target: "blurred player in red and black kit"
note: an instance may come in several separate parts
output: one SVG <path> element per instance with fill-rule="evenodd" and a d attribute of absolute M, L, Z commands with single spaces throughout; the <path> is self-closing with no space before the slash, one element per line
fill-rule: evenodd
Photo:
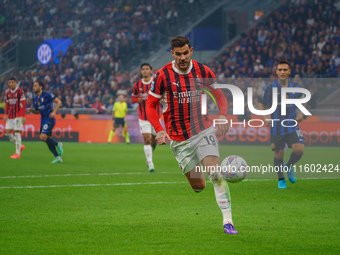
<path fill-rule="evenodd" d="M 5 134 L 9 139 L 11 141 L 15 144 L 16 150 L 15 154 L 9 157 L 15 159 L 20 158 L 21 151 L 26 147 L 20 143 L 22 142 L 21 138 L 21 133 L 23 126 L 26 122 L 25 113 L 26 109 L 26 101 L 24 93 L 21 89 L 17 87 L 17 82 L 16 78 L 10 78 L 8 81 L 9 89 L 6 94 L 6 104 L 4 120 L 6 124 L 5 127 Z M 12 133 L 14 129 L 14 136 Z"/>
<path fill-rule="evenodd" d="M 203 89 L 207 89 L 217 80 L 214 74 L 207 66 L 190 59 L 193 53 L 193 49 L 188 38 L 181 36 L 177 36 L 172 39 L 170 43 L 172 48 L 171 52 L 174 60 L 155 73 L 154 79 L 150 89 L 146 105 L 146 111 L 149 120 L 154 127 L 157 133 L 156 139 L 159 144 L 165 144 L 165 138 L 170 140 L 170 147 L 182 171 L 186 176 L 189 183 L 194 191 L 199 192 L 203 190 L 206 185 L 203 171 L 196 171 L 202 164 L 207 170 L 208 176 L 214 187 L 215 195 L 217 203 L 223 214 L 223 224 L 225 233 L 230 234 L 237 234 L 232 221 L 230 194 L 228 185 L 220 172 L 209 170 L 216 169 L 219 165 L 219 158 L 218 141 L 215 134 L 217 130 L 212 126 L 212 122 L 207 115 L 202 115 L 201 108 L 201 101 Z M 220 89 L 213 91 L 218 99 L 219 119 L 226 119 L 228 104 L 227 100 Z M 163 106 L 163 113 L 167 134 L 163 129 L 159 122 L 156 107 L 160 100 L 162 100 Z M 228 124 L 216 125 L 223 136 L 227 133 L 229 128 Z"/>
<path fill-rule="evenodd" d="M 155 139 L 156 133 L 153 127 L 149 121 L 146 112 L 146 101 L 148 96 L 148 92 L 152 81 L 152 66 L 146 63 L 141 64 L 141 73 L 143 78 L 136 82 L 133 87 L 132 101 L 139 104 L 138 110 L 139 116 L 139 124 L 141 132 L 143 136 L 144 142 L 144 151 L 149 169 L 149 172 L 154 172 L 155 168 L 152 159 L 152 154 L 155 149 L 157 144 Z M 162 105 L 158 104 L 157 109 L 158 118 L 160 118 L 161 112 L 161 106 Z"/>

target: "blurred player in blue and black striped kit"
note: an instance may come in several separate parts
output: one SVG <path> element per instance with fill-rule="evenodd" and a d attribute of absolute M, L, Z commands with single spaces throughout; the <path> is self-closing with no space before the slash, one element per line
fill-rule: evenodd
<path fill-rule="evenodd" d="M 56 97 L 52 94 L 43 91 L 43 83 L 40 81 L 36 81 L 33 86 L 33 90 L 36 95 L 35 95 L 33 104 L 33 108 L 28 109 L 28 112 L 32 112 L 36 114 L 40 113 L 41 117 L 40 130 L 40 134 L 39 136 L 40 140 L 46 142 L 47 146 L 56 158 L 51 163 L 58 163 L 62 162 L 61 156 L 63 153 L 62 143 L 58 142 L 51 138 L 52 134 L 52 130 L 55 124 L 55 115 L 57 111 L 61 105 L 61 101 Z M 56 102 L 56 106 L 53 110 L 53 102 Z"/>
<path fill-rule="evenodd" d="M 287 189 L 285 178 L 283 174 L 283 166 L 287 166 L 288 170 L 288 178 L 291 183 L 296 183 L 295 173 L 291 167 L 300 160 L 304 152 L 304 141 L 303 136 L 298 124 L 296 126 L 294 120 L 301 122 L 305 117 L 302 112 L 300 112 L 296 105 L 288 105 L 286 108 L 286 115 L 281 115 L 281 87 L 293 87 L 298 88 L 302 87 L 298 84 L 289 80 L 289 76 L 291 72 L 289 61 L 282 60 L 277 64 L 276 72 L 278 79 L 265 87 L 263 94 L 260 101 L 260 110 L 264 110 L 268 106 L 272 106 L 272 89 L 277 88 L 278 105 L 274 112 L 270 115 L 263 116 L 266 125 L 270 126 L 271 140 L 271 148 L 275 155 L 274 160 L 274 165 L 279 169 L 278 174 L 278 188 L 283 189 Z M 293 150 L 287 163 L 283 164 L 284 150 L 286 144 Z M 304 95 L 301 93 L 287 93 L 287 98 L 291 99 L 300 98 Z M 283 126 L 281 122 L 285 120 L 285 125 Z"/>

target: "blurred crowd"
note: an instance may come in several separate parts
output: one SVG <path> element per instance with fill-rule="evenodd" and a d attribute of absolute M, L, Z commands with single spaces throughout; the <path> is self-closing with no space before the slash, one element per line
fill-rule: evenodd
<path fill-rule="evenodd" d="M 209 64 L 219 81 L 228 83 L 232 82 L 236 82 L 246 95 L 247 87 L 251 86 L 254 88 L 253 99 L 256 105 L 268 80 L 266 82 L 261 78 L 276 78 L 275 71 L 277 63 L 281 60 L 289 60 L 291 67 L 291 78 L 303 86 L 308 87 L 314 95 L 316 91 L 316 87 L 312 80 L 307 78 L 337 78 L 340 74 L 340 51 L 339 47 L 340 43 L 340 1 L 331 0 L 317 1 L 292 0 L 284 2 L 282 6 L 276 10 L 271 12 L 266 19 L 258 23 L 249 30 L 241 35 L 241 39 L 235 42 L 231 47 L 227 47 L 221 56 L 216 58 L 212 58 Z M 336 86 L 326 82 L 318 84 L 318 88 L 325 86 Z M 311 108 L 316 108 L 316 99 L 308 106 Z M 259 78 L 252 80 L 239 78 Z"/>
<path fill-rule="evenodd" d="M 292 0 L 290 3 L 284 2 L 282 6 L 277 10 L 270 13 L 267 19 L 252 27 L 252 29 L 243 34 L 241 40 L 235 42 L 232 47 L 227 47 L 222 55 L 218 58 L 213 58 L 209 65 L 221 78 L 226 77 L 238 78 L 241 77 L 270 77 L 273 73 L 275 67 L 279 60 L 285 59 L 290 61 L 292 72 L 292 77 L 298 76 L 305 78 L 310 77 L 323 78 L 338 77 L 340 69 L 339 47 L 340 43 L 340 1 L 331 0 L 319 1 L 300 1 Z"/>
<path fill-rule="evenodd" d="M 201 7 L 207 1 L 199 0 L 113 0 L 71 0 L 67 1 L 61 0 L 50 1 L 46 0 L 32 0 L 18 1 L 0 0 L 0 46 L 3 52 L 15 44 L 18 35 L 22 39 L 35 39 L 68 38 L 73 35 L 77 35 L 79 53 L 83 54 L 94 47 L 90 46 L 91 42 L 95 48 L 98 55 L 102 49 L 107 51 L 109 56 L 118 62 L 125 57 L 132 56 L 136 51 L 145 50 L 157 44 L 179 25 L 179 16 L 188 18 L 196 9 Z"/>
<path fill-rule="evenodd" d="M 34 35 L 35 39 L 43 38 L 68 37 L 76 34 L 78 43 L 68 48 L 65 55 L 60 51 L 58 56 L 45 66 L 40 65 L 19 75 L 19 84 L 27 93 L 28 107 L 32 102 L 33 94 L 31 90 L 34 81 L 39 80 L 44 81 L 45 90 L 55 94 L 61 99 L 65 108 L 90 108 L 96 103 L 104 105 L 100 109 L 111 106 L 118 94 L 131 94 L 131 86 L 138 78 L 138 74 L 123 70 L 122 62 L 138 52 L 144 51 L 161 43 L 168 33 L 179 25 L 179 16 L 188 18 L 193 12 L 207 3 L 202 0 L 141 0 L 137 1 L 105 0 L 98 1 L 92 0 L 71 0 L 67 1 L 59 0 L 52 1 L 42 0 L 33 1 L 29 0 L 19 2 L 17 1 L 0 0 L 0 46 L 3 52 L 15 44 L 20 31 L 21 40 Z M 6 89 L 6 82 L 1 80 L 0 89 L 2 98 Z"/>
<path fill-rule="evenodd" d="M 173 0 L 101 1 L 95 5 L 95 0 L 67 1 L 58 0 L 51 2 L 43 0 L 36 1 L 28 0 L 19 8 L 15 1 L 0 0 L 4 3 L 0 7 L 1 11 L 0 26 L 1 40 L 7 40 L 20 29 L 42 29 L 42 37 L 48 37 L 60 28 L 67 28 L 78 33 L 79 42 L 69 47 L 65 55 L 61 53 L 47 65 L 43 66 L 38 64 L 36 68 L 21 73 L 18 79 L 18 85 L 26 91 L 28 108 L 32 103 L 33 96 L 32 87 L 35 80 L 44 80 L 45 90 L 57 95 L 61 100 L 64 108 L 95 108 L 100 114 L 112 106 L 118 95 L 131 95 L 132 84 L 140 78 L 137 72 L 132 73 L 123 69 L 121 61 L 128 54 L 145 50 L 155 42 L 159 42 L 167 29 L 178 24 L 179 16 L 186 15 L 192 5 L 203 1 L 186 0 L 178 1 Z M 340 68 L 339 48 L 340 40 L 340 0 L 311 1 L 293 0 L 283 4 L 279 9 L 271 12 L 268 17 L 243 34 L 241 40 L 235 42 L 232 47 L 227 47 L 222 55 L 213 59 L 208 64 L 221 82 L 232 81 L 238 78 L 260 78 L 250 83 L 242 81 L 237 83 L 245 92 L 248 86 L 254 87 L 254 103 L 258 100 L 266 83 L 262 78 L 275 78 L 274 68 L 280 59 L 290 60 L 293 80 L 312 77 L 325 78 L 339 77 Z M 0 80 L 1 101 L 7 88 L 6 81 L 3 76 Z M 131 97 L 127 97 L 128 104 L 132 107 Z"/>

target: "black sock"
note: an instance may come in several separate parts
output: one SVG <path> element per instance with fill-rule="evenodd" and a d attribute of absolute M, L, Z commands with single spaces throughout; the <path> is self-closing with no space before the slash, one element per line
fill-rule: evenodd
<path fill-rule="evenodd" d="M 157 143 L 153 143 L 155 144 L 151 144 L 152 148 L 152 150 L 153 152 L 156 148 Z"/>
<path fill-rule="evenodd" d="M 298 155 L 293 152 L 292 152 L 290 156 L 290 157 L 289 161 L 288 161 L 286 166 L 290 168 L 301 159 L 302 155 Z"/>
<path fill-rule="evenodd" d="M 278 179 L 281 180 L 285 179 L 283 173 L 282 169 L 283 165 L 283 159 L 278 159 L 274 157 L 274 166 L 276 167 L 275 171 L 276 169 L 278 174 Z"/>
<path fill-rule="evenodd" d="M 46 141 L 46 143 L 48 139 L 50 141 L 48 142 L 55 146 L 59 145 L 58 144 L 58 142 L 53 139 L 49 137 L 48 137 Z"/>
<path fill-rule="evenodd" d="M 48 147 L 55 157 L 59 156 L 59 155 L 56 149 L 56 145 L 59 144 L 54 140 L 50 138 L 47 138 L 46 141 L 46 145 L 47 143 Z"/>

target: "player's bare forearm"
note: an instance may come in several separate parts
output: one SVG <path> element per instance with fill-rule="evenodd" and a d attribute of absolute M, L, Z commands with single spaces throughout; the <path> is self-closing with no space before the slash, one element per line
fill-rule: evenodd
<path fill-rule="evenodd" d="M 166 137 L 170 142 L 171 140 L 171 139 L 169 135 L 163 130 L 159 132 L 158 132 L 156 136 L 156 138 L 155 138 L 159 145 L 165 145 L 166 143 Z"/>
<path fill-rule="evenodd" d="M 298 122 L 300 122 L 308 117 L 306 116 L 300 111 L 299 111 L 296 116 L 295 120 Z M 303 105 L 306 109 L 307 105 L 305 102 Z"/>
<path fill-rule="evenodd" d="M 225 124 L 218 124 L 216 125 L 222 136 L 224 136 L 229 130 L 229 126 L 228 122 Z M 223 115 L 219 115 L 218 119 L 222 119 L 226 120 L 226 117 Z"/>
<path fill-rule="evenodd" d="M 270 120 L 270 116 L 268 115 L 264 115 L 262 116 L 266 126 L 269 126 L 271 122 Z M 259 106 L 259 110 L 265 110 L 265 108 L 264 104 L 260 103 Z"/>
<path fill-rule="evenodd" d="M 146 113 L 151 124 L 153 126 L 157 133 L 164 130 L 159 121 L 158 113 L 157 112 L 156 108 L 160 100 L 160 99 L 155 97 L 151 95 L 150 94 L 148 98 L 146 101 Z"/>
<path fill-rule="evenodd" d="M 28 113 L 39 114 L 39 111 L 35 109 L 31 108 L 28 108 L 27 111 Z"/>
<path fill-rule="evenodd" d="M 61 106 L 61 102 L 59 98 L 56 98 L 52 101 L 55 102 L 57 104 L 53 111 L 50 113 L 49 117 L 51 118 L 55 118 L 56 113 L 60 107 Z"/>
<path fill-rule="evenodd" d="M 295 119 L 297 122 L 301 122 L 302 121 L 304 116 L 303 113 L 299 113 L 299 115 L 298 113 Z"/>
<path fill-rule="evenodd" d="M 53 111 L 55 115 L 56 113 L 60 107 L 62 103 L 60 99 L 58 98 L 56 98 L 52 101 L 56 103 L 56 106 L 54 110 Z"/>

